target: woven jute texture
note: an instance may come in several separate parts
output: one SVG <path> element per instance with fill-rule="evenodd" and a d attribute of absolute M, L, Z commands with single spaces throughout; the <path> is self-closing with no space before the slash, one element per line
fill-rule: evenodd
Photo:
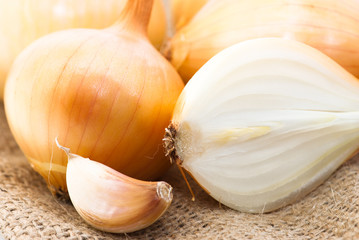
<path fill-rule="evenodd" d="M 50 193 L 41 177 L 34 172 L 17 146 L 12 137 L 5 119 L 4 109 L 1 104 L 0 110 L 0 219 L 1 233 L 5 239 L 168 239 L 359 239 L 359 156 L 350 160 L 334 173 L 326 182 L 302 199 L 275 212 L 264 214 L 251 214 L 241 213 L 220 205 L 199 188 L 194 181 L 190 181 L 196 196 L 196 201 L 192 203 L 190 195 L 183 180 L 175 167 L 162 178 L 174 187 L 174 200 L 168 211 L 153 225 L 144 230 L 128 234 L 111 234 L 98 231 L 84 223 L 71 204 L 54 198 Z"/>

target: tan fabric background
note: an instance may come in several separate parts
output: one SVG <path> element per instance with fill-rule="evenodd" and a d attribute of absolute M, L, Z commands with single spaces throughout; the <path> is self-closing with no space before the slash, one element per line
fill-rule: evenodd
<path fill-rule="evenodd" d="M 164 179 L 174 187 L 174 200 L 170 208 L 161 219 L 147 229 L 129 234 L 108 234 L 95 230 L 83 222 L 71 204 L 54 199 L 50 193 L 41 177 L 33 171 L 18 148 L 12 137 L 5 119 L 4 109 L 1 104 L 0 109 L 0 219 L 1 231 L 5 239 L 170 239 L 359 239 L 359 156 L 349 161 L 342 167 L 322 185 L 303 199 L 291 205 L 272 213 L 255 215 L 242 213 L 221 206 L 196 185 L 193 181 L 190 181 L 194 189 L 197 199 L 193 203 L 184 182 L 176 168 L 170 170 Z"/>

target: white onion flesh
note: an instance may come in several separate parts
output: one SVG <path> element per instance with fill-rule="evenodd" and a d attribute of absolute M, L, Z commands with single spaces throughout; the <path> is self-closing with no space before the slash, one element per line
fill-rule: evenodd
<path fill-rule="evenodd" d="M 175 142 L 176 150 L 184 168 L 218 201 L 234 209 L 249 212 L 268 212 L 284 206 L 306 194 L 320 184 L 359 148 L 359 81 L 328 57 L 311 47 L 294 41 L 274 38 L 265 38 L 242 42 L 223 51 L 214 57 L 201 68 L 187 84 L 177 103 L 172 122 L 178 127 Z"/>

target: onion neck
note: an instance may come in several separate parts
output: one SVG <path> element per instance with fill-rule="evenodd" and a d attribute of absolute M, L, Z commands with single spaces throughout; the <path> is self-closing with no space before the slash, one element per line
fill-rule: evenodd
<path fill-rule="evenodd" d="M 127 0 L 127 2 L 117 21 L 113 24 L 110 28 L 115 30 L 119 32 L 125 31 L 140 35 L 147 38 L 147 30 L 152 9 L 153 4 L 153 0 Z"/>

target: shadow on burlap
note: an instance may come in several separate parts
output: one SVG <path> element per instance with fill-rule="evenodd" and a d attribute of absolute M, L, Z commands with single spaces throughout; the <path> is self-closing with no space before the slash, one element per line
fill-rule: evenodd
<path fill-rule="evenodd" d="M 248 214 L 235 211 L 220 205 L 210 197 L 192 181 L 190 182 L 194 189 L 197 200 L 193 202 L 184 182 L 176 169 L 171 169 L 163 179 L 171 184 L 174 188 L 174 201 L 168 210 L 161 219 L 147 229 L 129 234 L 109 234 L 95 230 L 82 221 L 71 204 L 57 200 L 51 195 L 41 177 L 33 171 L 18 148 L 10 133 L 5 119 L 3 107 L 0 106 L 0 222 L 1 232 L 5 239 L 339 239 L 359 239 L 359 199 L 359 156 L 349 161 L 331 176 L 325 183 L 301 200 L 289 206 L 268 214 Z"/>

